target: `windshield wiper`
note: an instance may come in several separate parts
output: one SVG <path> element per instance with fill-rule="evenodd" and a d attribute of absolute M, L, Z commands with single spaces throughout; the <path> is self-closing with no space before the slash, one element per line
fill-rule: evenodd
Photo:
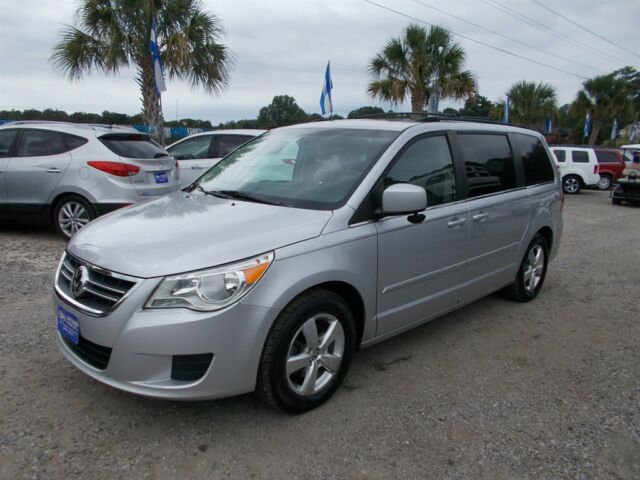
<path fill-rule="evenodd" d="M 167 153 L 161 152 L 154 154 L 154 158 L 160 158 L 169 157 L 171 156 Z"/>
<path fill-rule="evenodd" d="M 196 189 L 201 192 L 207 195 L 210 195 L 219 198 L 230 199 L 234 198 L 230 196 L 219 193 L 221 192 L 212 191 L 208 191 L 204 189 L 201 185 L 197 185 Z"/>
<path fill-rule="evenodd" d="M 219 195 L 228 198 L 248 201 L 257 203 L 261 203 L 271 205 L 283 205 L 285 204 L 273 202 L 260 197 L 255 196 L 250 193 L 233 190 L 221 190 L 219 191 L 212 191 L 207 193 L 215 195 Z"/>

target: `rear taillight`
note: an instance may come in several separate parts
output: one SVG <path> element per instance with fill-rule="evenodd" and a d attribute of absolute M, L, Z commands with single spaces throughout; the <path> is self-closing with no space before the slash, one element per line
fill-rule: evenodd
<path fill-rule="evenodd" d="M 594 166 L 594 170 L 593 172 L 594 174 L 598 174 L 599 172 L 599 164 L 595 164 Z"/>
<path fill-rule="evenodd" d="M 92 167 L 102 171 L 109 174 L 121 177 L 125 177 L 135 175 L 139 173 L 140 167 L 130 164 L 118 162 L 104 161 L 90 161 L 86 163 Z"/>

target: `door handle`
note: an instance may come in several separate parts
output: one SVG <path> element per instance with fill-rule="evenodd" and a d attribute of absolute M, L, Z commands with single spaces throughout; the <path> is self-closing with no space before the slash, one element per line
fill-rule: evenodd
<path fill-rule="evenodd" d="M 449 228 L 455 228 L 460 226 L 466 222 L 468 220 L 465 218 L 461 218 L 459 219 L 454 219 L 448 222 L 448 224 L 447 224 Z"/>
<path fill-rule="evenodd" d="M 57 168 L 50 168 L 45 171 L 48 173 L 61 173 L 61 170 Z"/>
<path fill-rule="evenodd" d="M 202 166 L 191 165 L 193 166 L 189 167 L 194 170 L 200 170 L 206 168 Z"/>
<path fill-rule="evenodd" d="M 473 221 L 477 221 L 481 222 L 485 220 L 489 215 L 489 213 L 483 212 L 484 213 L 479 213 L 472 216 Z"/>

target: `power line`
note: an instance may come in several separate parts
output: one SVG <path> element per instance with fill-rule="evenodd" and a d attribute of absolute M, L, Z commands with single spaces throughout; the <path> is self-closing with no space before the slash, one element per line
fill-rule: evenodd
<path fill-rule="evenodd" d="M 543 8 L 557 16 L 598 38 L 633 55 L 640 58 L 640 56 L 634 52 L 616 43 L 593 31 L 574 21 L 561 13 L 556 11 L 545 5 L 538 0 L 530 0 L 535 4 Z"/>
<path fill-rule="evenodd" d="M 586 80 L 587 78 L 583 76 L 533 59 L 487 43 L 450 30 L 450 32 L 454 35 L 467 40 L 484 46 L 517 58 L 557 71 L 564 73 L 582 80 Z M 433 26 L 433 24 L 424 20 L 401 12 L 380 4 L 376 3 L 371 0 L 361 0 L 366 3 L 391 12 L 409 19 L 431 26 Z"/>
<path fill-rule="evenodd" d="M 545 31 L 561 39 L 569 42 L 587 52 L 591 54 L 595 53 L 612 63 L 619 62 L 623 64 L 628 63 L 623 60 L 613 56 L 596 48 L 578 41 L 534 19 L 514 10 L 507 6 L 502 4 L 495 0 L 480 0 L 487 5 L 500 10 L 504 13 L 510 16 L 541 30 Z"/>
<path fill-rule="evenodd" d="M 591 66 L 551 52 L 546 51 L 533 45 L 527 43 L 494 30 L 444 10 L 438 7 L 431 5 L 420 0 L 413 0 L 414 2 L 442 13 L 466 23 L 501 37 L 545 54 L 594 70 L 600 72 L 604 73 L 601 69 Z"/>

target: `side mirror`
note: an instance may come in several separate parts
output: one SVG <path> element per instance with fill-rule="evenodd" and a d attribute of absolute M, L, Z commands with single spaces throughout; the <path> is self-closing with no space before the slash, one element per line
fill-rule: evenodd
<path fill-rule="evenodd" d="M 418 213 L 427 208 L 427 196 L 424 188 L 412 184 L 404 183 L 399 183 L 390 186 L 385 189 L 382 196 L 382 210 L 377 212 L 379 218 L 388 215 L 393 215 L 412 214 L 413 219 L 418 219 Z M 420 221 L 424 220 L 423 214 L 419 220 Z"/>

